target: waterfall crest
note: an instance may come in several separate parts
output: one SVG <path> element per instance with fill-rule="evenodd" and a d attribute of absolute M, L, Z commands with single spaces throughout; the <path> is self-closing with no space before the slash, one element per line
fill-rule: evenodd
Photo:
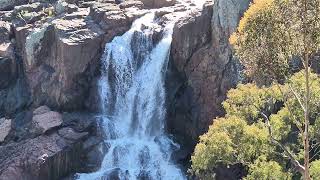
<path fill-rule="evenodd" d="M 179 147 L 167 137 L 164 131 L 166 110 L 165 109 L 165 98 L 164 77 L 168 62 L 173 29 L 174 23 L 167 24 L 163 27 L 156 22 L 155 17 L 155 13 L 149 13 L 134 22 L 130 30 L 121 36 L 115 37 L 111 43 L 106 44 L 105 51 L 102 59 L 102 76 L 99 82 L 100 95 L 101 99 L 102 126 L 106 134 L 106 138 L 105 142 L 109 148 L 99 171 L 88 174 L 79 174 L 79 179 L 119 179 L 123 180 L 130 179 L 165 179 L 176 180 L 185 179 L 185 176 L 181 170 L 170 161 L 171 157 L 171 153 Z"/>

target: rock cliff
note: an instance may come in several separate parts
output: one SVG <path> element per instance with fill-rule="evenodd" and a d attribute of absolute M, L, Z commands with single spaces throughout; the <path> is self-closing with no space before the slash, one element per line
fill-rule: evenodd
<path fill-rule="evenodd" d="M 176 24 L 174 33 L 167 79 L 168 95 L 168 127 L 170 132 L 176 135 L 187 148 L 187 154 L 193 151 L 193 148 L 198 139 L 199 135 L 204 133 L 215 117 L 224 115 L 224 112 L 221 103 L 225 99 L 227 91 L 238 83 L 241 79 L 240 75 L 241 67 L 236 58 L 234 58 L 232 50 L 228 40 L 230 36 L 235 30 L 241 17 L 250 4 L 250 0 L 232 1 L 234 0 L 214 0 L 216 1 L 206 3 L 202 12 L 195 12 L 186 18 L 182 19 Z"/>

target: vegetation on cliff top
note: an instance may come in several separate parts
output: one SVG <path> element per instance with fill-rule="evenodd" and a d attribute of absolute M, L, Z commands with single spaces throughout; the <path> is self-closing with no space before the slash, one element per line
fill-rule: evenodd
<path fill-rule="evenodd" d="M 223 104 L 226 113 L 225 117 L 215 119 L 207 133 L 201 136 L 192 158 L 192 172 L 202 179 L 212 179 L 215 168 L 221 165 L 226 166 L 236 164 L 242 164 L 247 172 L 245 179 L 293 179 L 301 177 L 305 179 L 319 179 L 320 159 L 319 153 L 320 143 L 320 118 L 318 114 L 320 107 L 320 78 L 311 72 L 310 66 L 313 56 L 319 51 L 320 43 L 320 0 L 256 0 L 251 5 L 240 22 L 237 32 L 230 37 L 230 42 L 234 47 L 236 54 L 245 68 L 245 72 L 248 78 L 252 83 L 239 85 L 228 92 L 227 99 Z M 302 68 L 297 65 L 300 61 L 303 66 L 301 71 L 297 70 Z"/>

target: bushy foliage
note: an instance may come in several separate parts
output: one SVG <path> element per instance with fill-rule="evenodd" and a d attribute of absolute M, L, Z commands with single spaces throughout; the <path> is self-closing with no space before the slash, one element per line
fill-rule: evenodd
<path fill-rule="evenodd" d="M 260 157 L 254 162 L 254 163 L 250 165 L 250 168 L 248 176 L 243 179 L 246 180 L 290 180 L 291 178 L 291 174 L 289 173 L 285 173 L 283 170 L 283 169 L 277 162 L 273 161 L 267 161 L 266 157 L 264 156 Z"/>
<path fill-rule="evenodd" d="M 230 117 L 216 119 L 213 125 L 209 129 L 208 133 L 205 134 L 200 137 L 200 142 L 196 147 L 194 156 L 192 156 L 192 167 L 195 171 L 194 170 L 195 174 L 199 175 L 203 172 L 207 170 L 213 169 L 220 164 L 234 164 L 238 163 L 249 164 L 260 155 L 265 154 L 270 152 L 270 147 L 268 144 L 268 135 L 267 130 L 260 125 L 256 124 L 248 125 L 245 120 L 238 118 L 234 116 L 228 116 Z"/>
<path fill-rule="evenodd" d="M 245 66 L 246 74 L 260 84 L 271 84 L 273 80 L 283 82 L 290 73 L 289 66 L 295 63 L 291 60 L 297 57 L 302 58 L 307 51 L 308 56 L 318 51 L 320 46 L 320 0 L 308 0 L 305 8 L 302 0 L 255 0 L 244 15 L 239 24 L 237 31 L 230 38 L 230 42 L 234 47 L 235 51 L 241 62 Z"/>
<path fill-rule="evenodd" d="M 262 113 L 268 116 L 272 130 L 273 137 L 278 141 L 284 144 L 288 150 L 297 154 L 296 158 L 302 162 L 302 157 L 299 156 L 303 150 L 302 134 L 299 130 L 303 117 L 303 113 L 300 109 L 299 101 L 295 96 L 303 96 L 305 88 L 304 84 L 303 72 L 298 72 L 291 77 L 285 84 L 274 84 L 268 87 L 259 87 L 253 84 L 239 84 L 236 89 L 229 90 L 227 98 L 223 103 L 226 113 L 225 117 L 215 119 L 209 128 L 208 132 L 200 137 L 200 141 L 196 147 L 192 159 L 192 168 L 194 173 L 200 177 L 214 171 L 215 168 L 220 165 L 231 165 L 240 163 L 246 166 L 249 170 L 249 174 L 246 179 L 276 179 L 290 179 L 292 174 L 284 172 L 294 171 L 294 167 L 288 166 L 290 159 L 284 154 L 283 150 L 276 145 L 272 144 L 267 125 Z M 311 116 L 314 119 L 311 124 L 312 134 L 310 143 L 315 142 L 319 146 L 320 141 L 319 137 L 320 127 L 320 122 L 318 117 L 318 113 L 320 109 L 320 78 L 315 74 L 311 74 L 312 100 Z M 317 152 L 312 152 L 316 160 L 318 159 Z"/>
<path fill-rule="evenodd" d="M 310 165 L 311 165 L 310 170 L 311 177 L 315 180 L 320 179 L 320 160 L 315 160 L 317 161 L 313 161 Z"/>
<path fill-rule="evenodd" d="M 273 79 L 281 81 L 288 75 L 289 65 L 288 65 L 286 52 L 283 51 L 283 45 L 288 43 L 285 38 L 282 38 L 286 31 L 283 27 L 279 25 L 280 17 L 275 15 L 277 10 L 273 0 L 256 0 L 250 7 L 244 15 L 239 24 L 238 31 L 230 37 L 230 42 L 234 47 L 241 62 L 245 67 L 246 74 L 257 82 L 263 84 L 271 83 Z"/>

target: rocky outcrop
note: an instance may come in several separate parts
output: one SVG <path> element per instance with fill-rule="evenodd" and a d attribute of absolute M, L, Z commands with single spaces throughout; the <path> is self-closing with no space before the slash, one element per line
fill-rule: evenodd
<path fill-rule="evenodd" d="M 99 167 L 102 159 L 96 158 L 103 156 L 96 150 L 100 148 L 102 138 L 96 137 L 97 131 L 96 119 L 93 115 L 84 113 L 66 113 L 62 114 L 52 111 L 47 106 L 43 106 L 36 109 L 32 112 L 26 112 L 19 115 L 13 120 L 4 119 L 0 119 L 0 144 L 5 142 L 0 148 L 0 180 L 15 179 L 35 180 L 46 179 L 59 179 L 74 172 L 89 171 L 94 168 Z M 87 159 L 91 159 L 91 165 L 86 166 Z M 92 152 L 98 153 L 93 155 Z"/>
<path fill-rule="evenodd" d="M 58 178 L 66 175 L 76 169 L 79 169 L 82 151 L 81 145 L 82 139 L 86 137 L 88 133 L 78 133 L 69 128 L 63 128 L 56 133 L 48 135 L 44 135 L 30 140 L 25 140 L 18 143 L 14 143 L 0 147 L 1 154 L 0 157 L 0 180 L 17 179 L 33 180 L 38 179 L 58 179 Z"/>
<path fill-rule="evenodd" d="M 204 133 L 212 122 L 215 117 L 222 116 L 224 112 L 221 104 L 225 97 L 228 90 L 236 85 L 240 79 L 239 74 L 240 66 L 237 61 L 233 56 L 233 53 L 228 41 L 230 34 L 235 31 L 241 16 L 249 5 L 250 0 L 239 1 L 235 2 L 231 0 L 218 0 L 213 3 L 207 2 L 202 12 L 196 12 L 188 18 L 180 20 L 176 25 L 174 31 L 170 60 L 167 82 L 169 104 L 168 113 L 168 127 L 170 132 L 176 135 L 187 148 L 190 154 L 199 136 Z"/>
<path fill-rule="evenodd" d="M 94 86 L 95 77 L 99 74 L 99 60 L 102 54 L 105 43 L 111 41 L 114 36 L 122 34 L 127 31 L 134 20 L 147 12 L 142 9 L 144 4 L 140 1 L 127 1 L 120 3 L 112 0 L 104 2 L 87 1 L 85 2 L 60 0 L 52 4 L 45 2 L 37 2 L 13 7 L 8 11 L 0 13 L 0 69 L 6 69 L 0 72 L 2 76 L 0 78 L 1 85 L 7 88 L 1 92 L 0 86 L 0 117 L 5 115 L 10 116 L 31 104 L 34 107 L 45 105 L 55 109 L 71 110 L 78 110 L 85 109 L 86 103 L 90 110 L 92 106 L 96 102 L 91 102 L 94 98 L 88 97 L 91 91 L 90 88 Z M 18 92 L 27 98 L 14 98 L 10 92 Z M 18 101 L 22 101 L 18 105 L 4 106 L 4 104 L 13 104 Z M 14 83 L 18 74 L 20 82 Z M 23 87 L 19 85 L 23 83 Z M 26 93 L 20 93 L 22 91 Z"/>

